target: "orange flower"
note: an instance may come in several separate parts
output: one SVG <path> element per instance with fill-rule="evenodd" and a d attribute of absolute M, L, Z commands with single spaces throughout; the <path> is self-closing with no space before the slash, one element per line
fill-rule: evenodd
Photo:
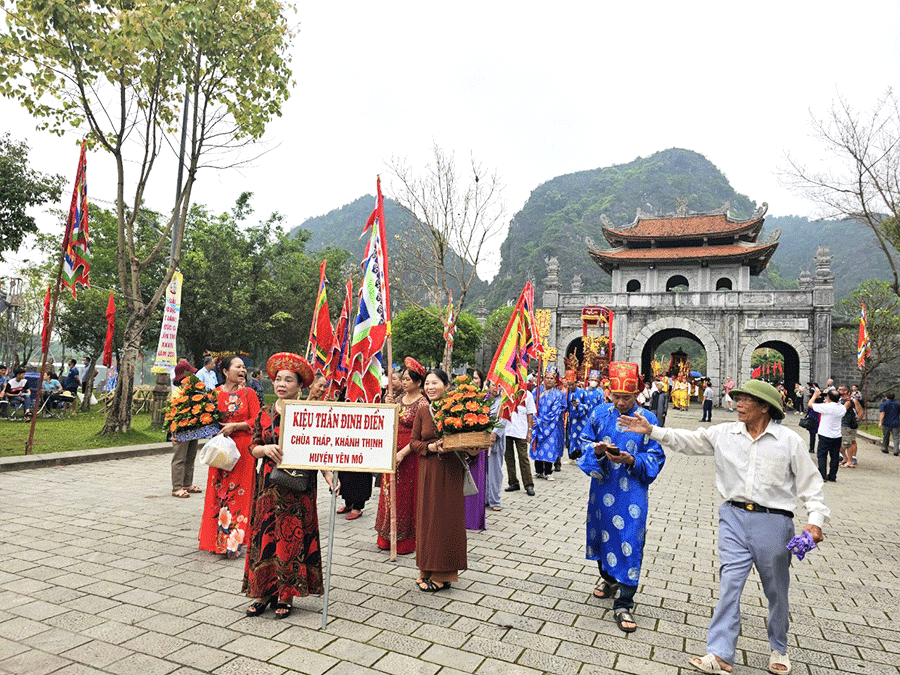
<path fill-rule="evenodd" d="M 439 420 L 437 421 L 436 422 L 436 427 L 437 431 L 441 432 L 443 429 L 443 423 Z"/>
<path fill-rule="evenodd" d="M 198 404 L 199 405 L 194 405 L 191 410 L 191 413 L 194 415 L 200 413 L 203 407 L 202 405 Z"/>
<path fill-rule="evenodd" d="M 473 413 L 469 413 L 464 416 L 464 421 L 466 425 L 473 426 L 478 423 L 478 416 Z"/>
<path fill-rule="evenodd" d="M 451 417 L 446 419 L 444 423 L 446 427 L 453 427 L 458 429 L 462 427 L 462 421 L 458 418 Z"/>
<path fill-rule="evenodd" d="M 212 423 L 212 416 L 207 413 L 201 415 L 200 420 L 204 425 Z"/>
<path fill-rule="evenodd" d="M 184 403 L 188 401 L 188 397 L 183 395 L 173 399 L 173 403 L 176 404 L 180 404 Z"/>
<path fill-rule="evenodd" d="M 196 394 L 192 396 L 191 395 L 191 400 L 196 401 L 202 401 L 207 398 L 204 394 Z"/>
<path fill-rule="evenodd" d="M 182 420 L 178 422 L 178 426 L 181 427 L 188 425 L 190 422 L 190 420 Z"/>
<path fill-rule="evenodd" d="M 485 414 L 479 414 L 477 417 L 478 424 L 488 424 L 490 420 L 489 416 Z"/>
<path fill-rule="evenodd" d="M 176 421 L 175 423 L 174 420 L 170 425 L 170 430 L 172 431 L 176 431 L 178 425 Z"/>
<path fill-rule="evenodd" d="M 215 406 L 211 403 L 207 403 L 205 407 L 205 410 L 208 412 L 212 412 L 215 408 Z"/>
<path fill-rule="evenodd" d="M 465 404 L 465 408 L 470 411 L 475 412 L 479 411 L 481 407 L 476 401 L 470 400 Z"/>
<path fill-rule="evenodd" d="M 462 405 L 460 404 L 456 404 L 450 408 L 450 412 L 454 412 L 454 413 L 458 412 L 462 412 L 464 409 Z"/>

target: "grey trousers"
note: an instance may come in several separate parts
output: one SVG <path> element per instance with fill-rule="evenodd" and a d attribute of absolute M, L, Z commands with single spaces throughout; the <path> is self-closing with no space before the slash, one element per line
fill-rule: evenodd
<path fill-rule="evenodd" d="M 882 432 L 883 430 L 882 448 L 883 452 L 887 453 L 889 449 L 890 439 L 892 436 L 893 442 L 894 454 L 897 455 L 900 451 L 900 428 L 896 427 L 883 427 Z"/>
<path fill-rule="evenodd" d="M 173 443 L 174 451 L 171 464 L 172 486 L 173 491 L 177 490 L 182 487 L 190 487 L 193 483 L 193 478 L 195 461 L 198 445 L 198 440 L 192 440 L 187 442 L 177 442 Z"/>
<path fill-rule="evenodd" d="M 719 507 L 720 598 L 713 615 L 707 638 L 707 650 L 733 666 L 740 625 L 740 598 L 747 578 L 753 566 L 756 566 L 769 607 L 767 633 L 771 649 L 781 654 L 786 654 L 789 623 L 789 588 L 791 555 L 786 546 L 794 534 L 793 520 L 784 515 L 746 511 L 732 506 L 726 502 Z"/>
<path fill-rule="evenodd" d="M 496 442 L 488 449 L 487 464 L 487 483 L 486 487 L 487 495 L 487 505 L 493 507 L 501 507 L 501 490 L 503 479 L 503 466 L 505 451 L 505 438 L 501 432 Z"/>

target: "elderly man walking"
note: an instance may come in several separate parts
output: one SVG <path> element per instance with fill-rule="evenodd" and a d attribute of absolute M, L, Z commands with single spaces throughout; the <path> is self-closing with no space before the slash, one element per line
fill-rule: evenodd
<path fill-rule="evenodd" d="M 653 413 L 642 409 L 636 403 L 637 395 L 642 389 L 638 366 L 632 363 L 612 362 L 609 368 L 609 389 L 614 403 L 599 405 L 591 415 L 582 437 L 582 455 L 579 461 L 580 468 L 591 477 L 587 518 L 587 537 L 586 558 L 598 562 L 601 583 L 592 594 L 599 599 L 615 598 L 613 605 L 613 617 L 620 630 L 627 633 L 634 632 L 637 627 L 632 612 L 639 579 L 646 529 L 649 487 L 664 466 L 665 456 L 658 442 L 623 428 L 618 423 L 622 416 L 641 414 L 653 423 L 657 421 Z"/>
<path fill-rule="evenodd" d="M 645 434 L 666 448 L 687 454 L 715 454 L 717 488 L 725 501 L 719 508 L 720 598 L 713 615 L 708 634 L 706 656 L 690 658 L 690 665 L 704 673 L 732 672 L 740 624 L 740 596 L 752 566 L 756 566 L 769 607 L 767 630 L 771 651 L 768 671 L 779 675 L 791 672 L 791 666 L 787 654 L 787 633 L 789 626 L 790 553 L 786 547 L 794 534 L 793 511 L 799 498 L 808 512 L 808 523 L 805 528 L 816 542 L 822 541 L 822 528 L 830 513 L 823 500 L 823 480 L 809 456 L 805 443 L 795 432 L 774 422 L 784 417 L 780 393 L 768 383 L 753 380 L 732 391 L 738 414 L 738 421 L 690 431 L 656 427 L 641 417 L 622 417 L 620 423 L 632 432 Z"/>

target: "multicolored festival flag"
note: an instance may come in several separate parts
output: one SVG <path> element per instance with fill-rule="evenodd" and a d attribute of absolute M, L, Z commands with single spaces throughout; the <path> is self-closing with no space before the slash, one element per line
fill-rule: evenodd
<path fill-rule="evenodd" d="M 346 385 L 348 374 L 348 364 L 349 328 L 353 290 L 352 292 L 352 278 L 347 281 L 345 298 L 341 313 L 335 330 L 331 356 L 329 362 L 327 376 L 330 380 L 326 396 L 327 400 L 334 400 L 335 395 L 343 391 Z"/>
<path fill-rule="evenodd" d="M 387 328 L 387 335 L 391 335 L 391 315 L 390 292 L 388 281 L 389 277 L 389 272 L 383 198 L 380 183 L 380 176 L 377 176 L 377 194 L 375 207 L 363 230 L 363 236 L 370 228 L 378 231 L 378 237 L 370 236 L 364 256 L 367 260 L 371 256 L 373 246 L 377 242 L 380 249 L 379 257 L 380 277 L 384 282 L 384 292 L 383 301 L 384 315 Z M 365 268 L 365 259 L 362 266 Z"/>
<path fill-rule="evenodd" d="M 527 388 L 527 370 L 530 359 L 537 357 L 542 350 L 536 330 L 533 312 L 533 288 L 528 281 L 520 296 L 489 370 L 487 380 L 497 385 L 504 394 L 500 409 L 500 416 L 505 419 L 510 419 L 512 414 L 521 403 Z"/>
<path fill-rule="evenodd" d="M 103 357 L 102 364 L 108 368 L 112 365 L 113 340 L 115 329 L 115 314 L 116 310 L 113 292 L 111 291 L 106 312 L 107 324 L 107 329 L 104 346 Z"/>
<path fill-rule="evenodd" d="M 379 177 L 377 185 L 376 206 L 362 233 L 371 230 L 362 265 L 364 272 L 359 298 L 359 308 L 351 340 L 348 383 L 346 393 L 346 401 L 373 403 L 380 402 L 383 371 L 381 352 L 390 333 L 390 309 L 387 255 L 383 203 Z"/>
<path fill-rule="evenodd" d="M 64 259 L 62 274 L 62 283 L 72 289 L 73 297 L 77 298 L 75 285 L 79 283 L 86 287 L 90 287 L 89 277 L 90 263 L 91 258 L 89 240 L 89 225 L 86 178 L 86 146 L 83 140 L 69 214 L 63 243 Z"/>
<path fill-rule="evenodd" d="M 443 336 L 446 342 L 450 344 L 452 348 L 455 329 L 455 321 L 453 304 L 452 291 L 451 291 L 447 310 L 447 314 L 444 323 L 444 331 Z"/>
<path fill-rule="evenodd" d="M 316 371 L 326 373 L 327 367 L 332 351 L 334 336 L 330 318 L 326 292 L 326 281 L 325 270 L 328 259 L 324 259 L 320 267 L 320 281 L 311 328 L 307 354 L 307 359 Z"/>
<path fill-rule="evenodd" d="M 867 315 L 865 302 L 862 302 L 858 339 L 858 369 L 863 370 L 865 366 L 865 359 L 871 354 L 870 341 L 867 326 Z"/>

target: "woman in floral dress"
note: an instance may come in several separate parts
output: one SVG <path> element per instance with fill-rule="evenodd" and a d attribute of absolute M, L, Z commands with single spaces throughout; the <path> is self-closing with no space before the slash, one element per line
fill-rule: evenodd
<path fill-rule="evenodd" d="M 255 477 L 255 459 L 251 456 L 249 448 L 252 437 L 253 424 L 259 412 L 259 401 L 255 393 L 246 386 L 246 367 L 239 356 L 225 357 L 221 365 L 226 381 L 217 388 L 218 407 L 224 414 L 220 433 L 231 438 L 235 443 L 240 453 L 240 458 L 231 472 L 213 467 L 209 468 L 203 515 L 199 535 L 199 549 L 234 557 L 241 553 L 248 531 Z"/>
<path fill-rule="evenodd" d="M 406 367 L 400 380 L 405 394 L 399 399 L 400 408 L 396 451 L 397 457 L 395 480 L 396 486 L 397 552 L 402 555 L 414 552 L 416 547 L 416 530 L 415 517 L 417 492 L 418 454 L 412 452 L 409 443 L 415 418 L 419 407 L 428 407 L 428 402 L 421 392 L 426 372 L 424 367 L 411 357 L 407 357 L 404 362 Z M 377 545 L 382 550 L 390 550 L 390 476 L 386 474 L 382 477 L 381 490 L 375 528 L 378 534 Z M 388 402 L 394 402 L 392 395 Z"/>
<path fill-rule="evenodd" d="M 316 504 L 317 488 L 316 472 L 310 475 L 307 489 L 300 493 L 271 483 L 268 478 L 273 469 L 282 459 L 279 438 L 281 419 L 277 405 L 262 408 L 255 424 L 251 452 L 253 456 L 263 460 L 256 483 L 251 524 L 252 538 L 248 548 L 242 592 L 256 600 L 246 609 L 247 616 L 260 616 L 270 604 L 275 605 L 275 619 L 288 617 L 292 611 L 292 598 L 324 593 L 318 517 Z M 278 401 L 298 399 L 302 388 L 313 383 L 313 372 L 307 361 L 296 354 L 284 352 L 272 355 L 267 364 L 267 374 L 273 382 Z M 326 481 L 333 488 L 333 477 L 331 471 L 322 471 Z"/>

